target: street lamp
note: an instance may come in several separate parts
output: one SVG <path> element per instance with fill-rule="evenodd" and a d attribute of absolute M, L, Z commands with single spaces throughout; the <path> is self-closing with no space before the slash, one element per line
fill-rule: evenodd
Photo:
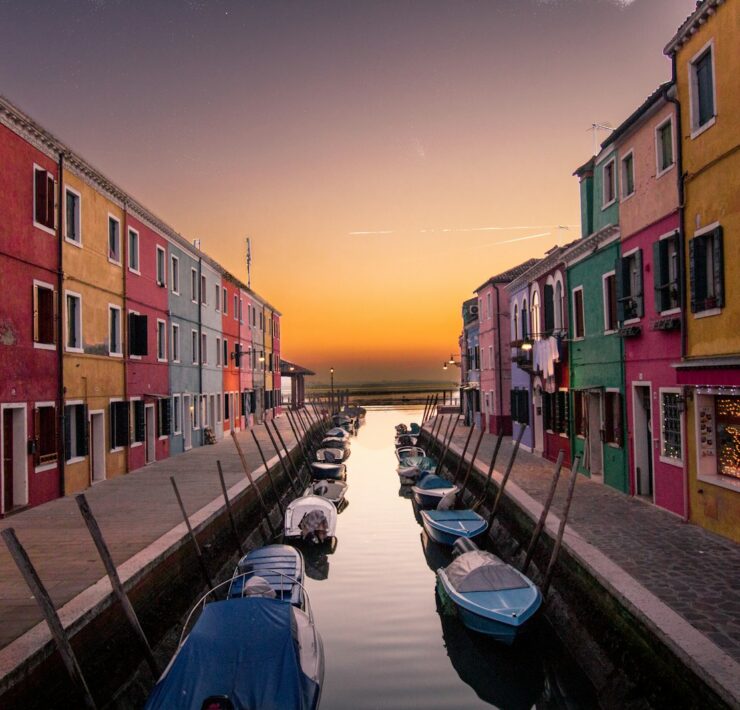
<path fill-rule="evenodd" d="M 334 410 L 334 368 L 332 367 L 330 368 L 331 386 L 331 406 L 333 412 Z"/>

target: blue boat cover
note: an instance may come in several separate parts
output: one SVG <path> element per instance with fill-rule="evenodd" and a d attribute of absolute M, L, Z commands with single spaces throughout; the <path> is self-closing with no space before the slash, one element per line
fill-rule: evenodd
<path fill-rule="evenodd" d="M 481 516 L 471 510 L 433 510 L 424 512 L 430 519 L 441 522 L 442 521 L 458 520 L 463 521 L 477 521 L 482 520 Z"/>
<path fill-rule="evenodd" d="M 207 604 L 166 674 L 157 684 L 146 702 L 145 710 L 201 710 L 203 701 L 211 696 L 228 696 L 236 710 L 308 710 L 315 707 L 319 692 L 318 686 L 302 672 L 292 629 L 292 605 L 276 599 L 254 598 L 239 598 Z"/>
<path fill-rule="evenodd" d="M 440 488 L 449 488 L 453 487 L 453 484 L 444 478 L 434 475 L 427 475 L 418 482 L 417 487 L 426 490 Z"/>

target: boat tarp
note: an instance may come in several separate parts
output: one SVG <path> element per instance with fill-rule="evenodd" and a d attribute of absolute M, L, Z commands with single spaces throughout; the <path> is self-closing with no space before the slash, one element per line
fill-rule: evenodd
<path fill-rule="evenodd" d="M 433 520 L 440 522 L 458 520 L 463 521 L 482 520 L 481 516 L 471 510 L 438 510 L 425 511 L 428 516 Z"/>
<path fill-rule="evenodd" d="M 426 490 L 441 488 L 450 488 L 454 485 L 444 478 L 434 475 L 428 475 L 421 480 L 417 485 L 418 488 Z"/>
<path fill-rule="evenodd" d="M 493 555 L 482 550 L 474 550 L 461 555 L 451 562 L 445 570 L 447 577 L 452 585 L 459 593 L 474 592 L 496 591 L 525 588 L 529 586 L 525 579 L 517 572 L 501 560 Z"/>
<path fill-rule="evenodd" d="M 281 710 L 286 708 L 308 710 L 314 706 L 319 687 L 302 672 L 293 633 L 292 606 L 287 602 L 261 598 L 240 598 L 212 603 L 206 606 L 167 673 L 155 686 L 145 706 L 146 710 L 200 710 L 205 699 L 211 696 L 228 696 L 236 710 Z"/>

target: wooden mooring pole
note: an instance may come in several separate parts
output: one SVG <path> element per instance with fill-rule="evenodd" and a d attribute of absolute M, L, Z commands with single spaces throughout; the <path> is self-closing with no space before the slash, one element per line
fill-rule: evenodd
<path fill-rule="evenodd" d="M 147 638 L 141 626 L 135 611 L 122 584 L 108 547 L 95 517 L 84 494 L 77 494 L 75 499 L 81 514 L 100 556 L 111 584 L 113 592 L 118 599 L 129 622 L 142 645 L 146 661 L 155 679 L 159 677 L 160 671 Z"/>
<path fill-rule="evenodd" d="M 285 453 L 285 455 L 294 473 L 299 485 L 305 485 L 300 474 L 300 470 L 295 465 L 291 457 L 281 433 L 278 427 L 273 423 L 273 427 L 280 443 Z"/>
<path fill-rule="evenodd" d="M 427 395 L 425 402 L 422 416 L 421 421 L 422 426 L 426 419 L 426 415 L 430 400 L 431 395 Z"/>
<path fill-rule="evenodd" d="M 272 489 L 281 517 L 284 515 L 284 508 L 283 508 L 278 489 L 274 480 L 261 446 L 254 431 L 250 431 L 262 461 Z"/>
<path fill-rule="evenodd" d="M 578 467 L 580 463 L 580 457 L 576 456 L 573 462 L 572 470 L 564 508 L 561 518 L 558 532 L 548 566 L 544 576 L 542 591 L 543 596 L 547 596 L 554 572 L 556 562 L 560 551 L 574 491 L 575 485 L 578 475 Z"/>
<path fill-rule="evenodd" d="M 488 526 L 490 531 L 492 525 L 501 500 L 503 496 L 504 490 L 512 471 L 514 462 L 517 456 L 521 440 L 527 425 L 521 425 L 516 439 L 514 445 L 511 456 L 504 474 L 488 519 Z"/>
<path fill-rule="evenodd" d="M 245 555 L 237 528 L 224 479 L 222 468 L 221 461 L 217 459 L 217 469 L 221 487 L 231 527 L 240 555 L 241 556 Z"/>
<path fill-rule="evenodd" d="M 436 447 L 440 453 L 444 450 L 444 445 L 447 439 L 452 423 L 453 418 L 451 415 L 447 417 L 447 423 L 444 434 L 441 441 L 435 440 Z M 440 430 L 441 432 L 441 425 Z"/>
<path fill-rule="evenodd" d="M 192 529 L 188 515 L 185 508 L 176 482 L 174 477 L 169 477 L 176 496 L 190 539 L 194 546 L 201 571 L 209 590 L 213 589 L 214 585 L 209 573 L 199 545 L 196 537 Z"/>
<path fill-rule="evenodd" d="M 469 464 L 460 490 L 457 495 L 457 500 L 462 502 L 462 497 L 471 473 L 474 467 L 476 458 L 483 438 L 485 434 L 484 430 L 482 428 L 478 438 Z"/>
<path fill-rule="evenodd" d="M 454 424 L 450 433 L 449 437 L 446 442 L 444 448 L 443 453 L 440 459 L 440 471 L 444 464 L 445 460 L 456 429 L 460 420 L 459 415 L 455 414 L 454 417 Z"/>
<path fill-rule="evenodd" d="M 292 412 L 287 412 L 288 418 L 289 423 L 294 436 L 298 444 L 306 466 L 310 466 L 307 450 L 304 445 L 303 436 L 299 434 L 296 424 L 294 421 Z"/>
<path fill-rule="evenodd" d="M 296 495 L 300 496 L 302 492 L 297 482 L 293 477 L 283 458 L 282 453 L 272 432 L 271 432 L 267 422 L 265 422 L 265 427 L 273 447 L 278 457 L 282 470 L 289 481 Z M 273 425 L 274 427 L 274 420 Z"/>
<path fill-rule="evenodd" d="M 526 553 L 524 562 L 521 571 L 526 574 L 532 559 L 533 555 L 546 521 L 555 493 L 560 475 L 565 451 L 561 449 L 558 455 L 553 475 L 553 477 L 543 509 L 537 524 L 534 530 L 528 547 Z"/>
<path fill-rule="evenodd" d="M 497 458 L 504 436 L 503 426 L 498 435 L 487 473 L 486 480 L 483 488 L 478 500 L 474 506 L 475 510 L 484 502 L 492 477 Z"/>
<path fill-rule="evenodd" d="M 53 603 L 24 548 L 17 538 L 13 528 L 8 528 L 0 532 L 13 559 L 43 614 L 64 664 L 71 679 L 84 701 L 84 706 L 92 710 L 96 710 L 97 707 L 90 690 L 85 680 L 73 650 L 68 636 L 60 620 Z"/>
<path fill-rule="evenodd" d="M 457 480 L 459 473 L 464 462 L 467 451 L 473 434 L 474 428 L 471 426 L 467 435 L 463 450 L 461 454 L 460 458 L 453 477 L 453 483 Z"/>

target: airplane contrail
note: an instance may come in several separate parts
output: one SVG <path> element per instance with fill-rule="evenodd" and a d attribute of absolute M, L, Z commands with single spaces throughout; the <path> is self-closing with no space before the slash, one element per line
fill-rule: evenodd
<path fill-rule="evenodd" d="M 559 229 L 569 230 L 571 226 L 575 227 L 579 225 L 526 225 L 503 226 L 487 226 L 467 228 L 429 228 L 418 230 L 418 233 L 423 234 L 438 232 L 444 233 L 459 232 L 481 232 L 504 231 L 514 231 L 530 229 L 537 229 L 555 227 Z M 395 230 L 359 230 L 348 232 L 348 235 L 352 236 L 369 235 L 382 235 L 395 233 Z"/>

